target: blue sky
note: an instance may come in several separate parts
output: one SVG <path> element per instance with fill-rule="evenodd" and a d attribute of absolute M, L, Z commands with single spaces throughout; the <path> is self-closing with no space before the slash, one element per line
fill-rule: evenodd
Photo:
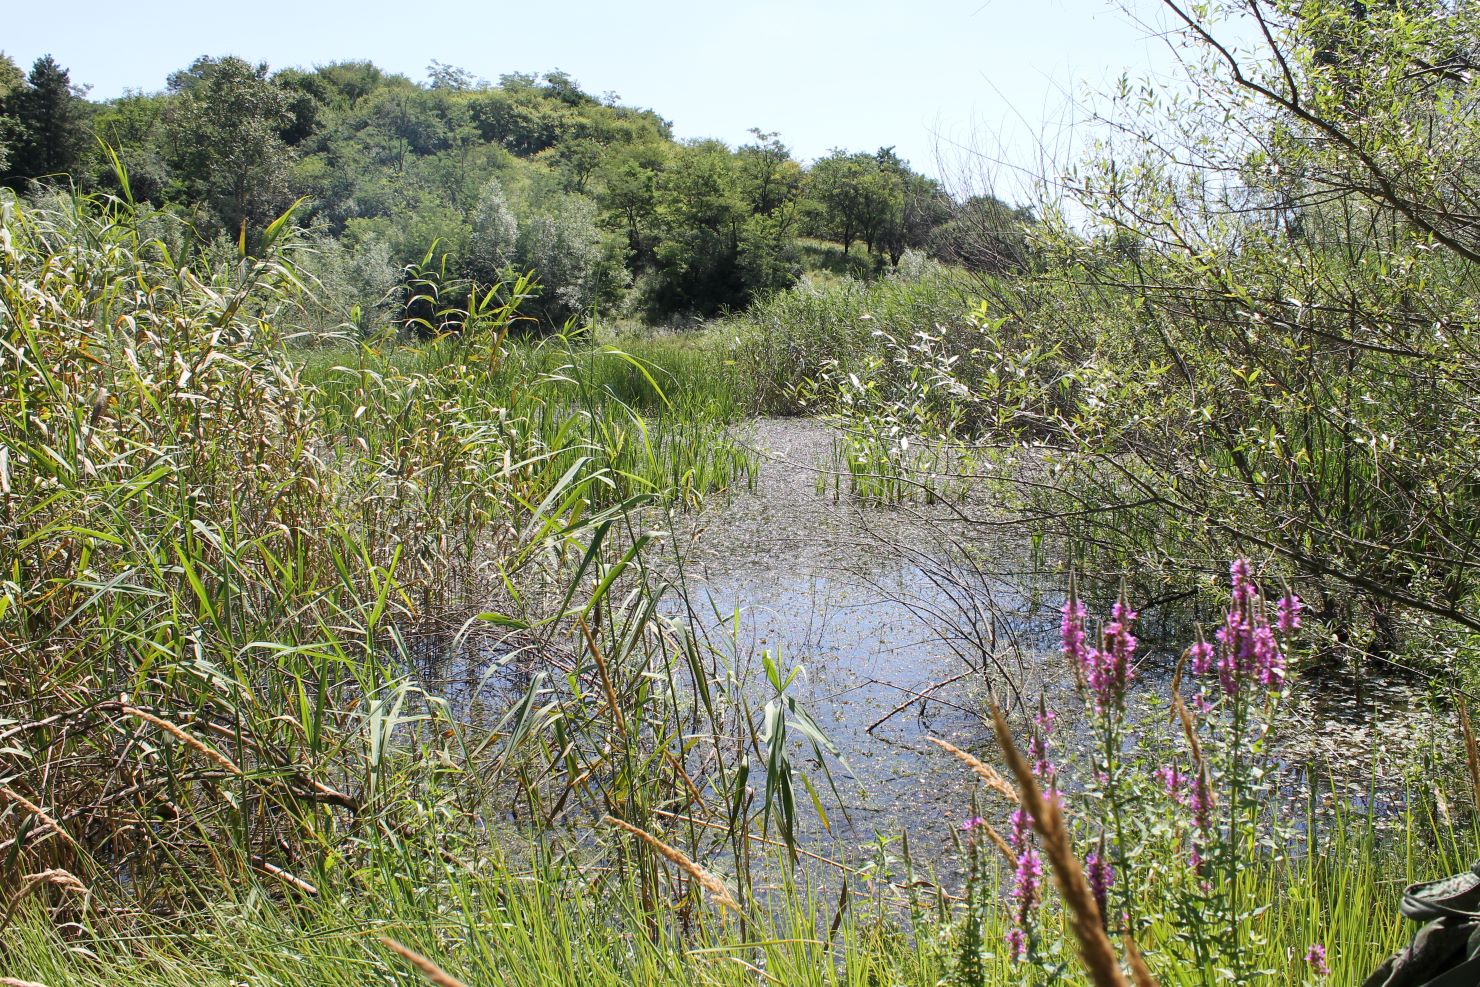
<path fill-rule="evenodd" d="M 1069 102 L 1087 86 L 1104 89 L 1124 70 L 1135 76 L 1162 72 L 1172 63 L 1165 47 L 1121 9 L 1103 0 L 803 0 L 751 3 L 570 0 L 560 3 L 447 1 L 427 4 L 373 0 L 264 0 L 248 5 L 171 0 L 124 5 L 85 0 L 67 3 L 26 3 L 6 14 L 0 47 L 26 69 L 37 56 L 49 52 L 99 99 L 130 89 L 160 90 L 167 74 L 203 54 L 235 54 L 279 67 L 364 58 L 421 80 L 431 59 L 460 66 L 483 78 L 561 67 L 592 93 L 615 91 L 625 103 L 653 108 L 672 121 L 679 137 L 717 137 L 738 144 L 751 126 L 777 132 L 805 160 L 837 147 L 865 151 L 889 144 L 923 171 L 948 174 L 963 166 L 961 146 L 1001 152 L 1019 164 L 1029 164 L 1037 135 L 1059 140 L 1074 115 Z M 1147 19 L 1157 19 L 1156 3 L 1139 3 Z"/>

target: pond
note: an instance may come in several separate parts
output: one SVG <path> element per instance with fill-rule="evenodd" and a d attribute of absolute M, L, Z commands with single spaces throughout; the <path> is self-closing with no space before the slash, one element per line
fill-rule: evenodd
<path fill-rule="evenodd" d="M 801 669 L 789 692 L 815 718 L 842 756 L 826 758 L 832 787 L 807 757 L 799 761 L 824 796 L 829 828 L 804 805 L 802 841 L 830 856 L 856 859 L 907 831 L 913 854 L 945 877 L 954 870 L 950 849 L 959 823 L 972 814 L 973 778 L 927 738 L 939 738 L 996 762 L 988 709 L 995 699 L 1020 722 L 1041 700 L 1058 713 L 1061 761 L 1088 742 L 1072 677 L 1058 650 L 1058 622 L 1067 578 L 1062 564 L 1021 529 L 965 522 L 949 505 L 870 507 L 817 481 L 831 469 L 836 432 L 825 423 L 800 419 L 761 419 L 742 428 L 761 463 L 752 487 L 712 499 L 701 512 L 647 516 L 646 526 L 665 532 L 650 558 L 673 586 L 662 601 L 667 617 L 685 623 L 733 668 L 757 710 L 772 694 L 760 666 L 767 653 L 786 671 Z M 1402 808 L 1401 772 L 1429 734 L 1451 728 L 1434 720 L 1421 687 L 1400 677 L 1369 673 L 1360 693 L 1341 677 L 1297 681 L 1275 753 L 1293 807 L 1313 784 L 1334 804 L 1368 806 L 1375 781 L 1378 813 L 1394 817 Z M 446 635 L 427 644 L 423 683 L 467 716 L 493 722 L 530 686 L 530 667 L 516 644 L 497 636 L 470 637 L 448 655 Z M 1128 707 L 1134 716 L 1164 717 L 1172 669 L 1197 619 L 1208 625 L 1219 617 L 1179 598 L 1166 605 L 1144 607 L 1139 629 L 1143 656 Z M 970 514 L 989 514 L 983 503 L 971 502 Z"/>
<path fill-rule="evenodd" d="M 1072 678 L 1058 651 L 1058 619 L 1066 578 L 1058 560 L 1042 559 L 1024 530 L 968 524 L 947 506 L 874 508 L 819 491 L 818 475 L 831 469 L 834 431 L 817 421 L 763 419 L 750 423 L 744 434 L 763 462 L 752 489 L 714 500 L 701 514 L 669 518 L 668 553 L 679 590 L 669 601 L 670 613 L 690 612 L 696 628 L 743 670 L 769 651 L 786 668 L 802 666 L 795 693 L 840 749 L 845 766 L 832 765 L 843 805 L 832 816 L 834 841 L 857 848 L 908 830 L 913 845 L 934 855 L 971 811 L 972 780 L 959 764 L 927 741 L 934 736 L 993 759 L 987 702 L 1037 704 L 1039 696 L 1063 715 L 1060 743 L 1072 748 L 1082 743 Z M 1419 686 L 1394 676 L 1374 675 L 1360 695 L 1338 680 L 1298 684 L 1287 721 L 1300 727 L 1278 739 L 1276 755 L 1293 781 L 1304 775 L 1340 788 L 1346 801 L 1363 804 L 1374 772 L 1390 782 L 1419 737 L 1433 726 Z M 1193 617 L 1185 603 L 1144 610 L 1141 631 L 1146 651 L 1131 706 L 1156 710 Z M 1380 798 L 1384 812 L 1397 810 L 1395 780 Z"/>

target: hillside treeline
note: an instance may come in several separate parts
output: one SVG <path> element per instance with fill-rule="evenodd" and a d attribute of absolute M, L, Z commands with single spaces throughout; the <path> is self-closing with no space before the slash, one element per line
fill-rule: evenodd
<path fill-rule="evenodd" d="M 535 271 L 543 288 L 531 311 L 554 326 L 596 309 L 655 321 L 730 310 L 791 284 L 810 266 L 865 276 L 892 268 L 909 249 L 985 269 L 1013 264 L 1020 253 L 1011 234 L 983 249 L 981 228 L 1011 228 L 1026 215 L 986 196 L 960 201 L 886 147 L 869 153 L 838 150 L 806 167 L 775 134 L 754 129 L 752 142 L 733 148 L 717 140 L 675 141 L 671 124 L 653 111 L 621 105 L 615 95 L 591 96 L 566 73 L 506 74 L 495 85 L 434 61 L 423 84 L 363 61 L 276 70 L 235 57 L 205 57 L 170 75 L 163 90 L 93 102 L 50 55 L 38 59 L 28 73 L 0 54 L 0 183 L 23 189 L 58 185 L 121 193 L 157 211 L 153 226 L 179 252 L 253 248 L 268 224 L 300 199 L 296 220 L 315 232 L 305 265 L 322 282 L 325 319 L 350 317 L 364 331 L 403 315 L 407 284 L 494 284 L 514 272 Z"/>

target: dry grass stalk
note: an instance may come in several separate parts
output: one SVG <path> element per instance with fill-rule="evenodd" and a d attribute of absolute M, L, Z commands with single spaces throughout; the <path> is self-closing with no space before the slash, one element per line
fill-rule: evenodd
<path fill-rule="evenodd" d="M 1179 719 L 1192 756 L 1196 776 L 1201 780 L 1204 797 L 1208 800 L 1209 805 L 1216 805 L 1216 800 L 1211 781 L 1211 774 L 1204 760 L 1196 729 L 1196 725 L 1180 694 L 1180 685 L 1186 661 L 1185 653 L 1175 671 L 1172 683 L 1171 694 L 1175 713 Z"/>
<path fill-rule="evenodd" d="M 1133 937 L 1127 932 L 1122 936 L 1123 948 L 1136 987 L 1157 987 L 1157 982 L 1151 973 Z"/>
<path fill-rule="evenodd" d="M 55 868 L 23 876 L 19 890 L 12 897 L 0 919 L 0 932 L 8 927 L 15 912 L 23 900 L 35 889 L 44 885 L 54 886 L 85 896 L 90 895 L 90 889 L 68 870 Z"/>
<path fill-rule="evenodd" d="M 664 843 L 644 830 L 609 815 L 604 817 L 604 821 L 636 837 L 660 855 L 684 871 L 707 892 L 717 905 L 739 912 L 740 907 L 723 883 L 680 851 Z"/>
<path fill-rule="evenodd" d="M 30 813 L 49 829 L 75 848 L 78 846 L 76 840 L 50 815 L 38 806 L 16 792 L 8 786 L 0 786 L 0 793 Z"/>
<path fill-rule="evenodd" d="M 677 778 L 682 781 L 692 801 L 702 808 L 708 808 L 701 792 L 678 758 L 665 748 L 663 755 L 675 772 Z"/>
<path fill-rule="evenodd" d="M 947 742 L 934 737 L 928 737 L 929 741 L 954 756 L 965 764 L 990 788 L 1015 803 L 1019 802 L 1018 794 L 995 769 L 968 753 Z"/>
<path fill-rule="evenodd" d="M 1180 685 L 1186 663 L 1185 653 L 1176 668 L 1172 682 L 1171 693 L 1175 712 L 1181 723 L 1185 737 L 1190 747 L 1194 761 L 1201 770 L 1203 764 L 1201 748 L 1197 737 L 1195 724 L 1180 695 Z"/>
<path fill-rule="evenodd" d="M 609 708 L 620 732 L 626 735 L 626 725 L 607 666 L 597 643 L 585 620 L 581 619 L 579 623 L 591 654 L 597 666 Z"/>
<path fill-rule="evenodd" d="M 1103 921 L 1083 870 L 1073 850 L 1066 825 L 1056 801 L 1045 799 L 1028 762 L 1015 745 L 1010 728 L 998 707 L 992 705 L 995 732 L 1007 763 L 1018 783 L 1022 801 L 1041 837 L 1062 896 L 1071 914 L 1071 924 L 1079 943 L 1080 957 L 1093 983 L 1100 987 L 1130 987 L 1104 929 Z"/>
<path fill-rule="evenodd" d="M 380 937 L 381 943 L 419 970 L 426 979 L 437 987 L 468 987 L 463 982 L 449 974 L 432 961 L 394 940 L 387 937 Z"/>
<path fill-rule="evenodd" d="M 988 836 L 1010 866 L 1015 869 L 1018 864 L 1018 859 L 1016 854 L 1002 836 L 988 823 L 984 820 L 979 820 L 977 824 L 978 828 L 984 829 Z"/>
<path fill-rule="evenodd" d="M 177 726 L 159 717 L 132 706 L 123 706 L 122 711 L 126 714 L 150 724 L 169 734 L 233 775 L 241 775 L 241 771 L 230 759 Z"/>
<path fill-rule="evenodd" d="M 1480 747 L 1477 743 L 1465 702 L 1462 695 L 1459 700 L 1459 707 L 1461 723 L 1465 744 L 1468 768 L 1472 784 L 1472 789 L 1476 806 L 1480 808 Z"/>

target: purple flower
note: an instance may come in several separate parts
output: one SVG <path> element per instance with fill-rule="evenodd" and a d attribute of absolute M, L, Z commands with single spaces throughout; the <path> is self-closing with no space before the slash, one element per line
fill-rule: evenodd
<path fill-rule="evenodd" d="M 1329 968 L 1327 962 L 1326 947 L 1322 944 L 1316 943 L 1310 945 L 1304 960 L 1315 975 L 1323 977 L 1329 975 Z"/>
<path fill-rule="evenodd" d="M 1199 641 L 1190 647 L 1189 652 L 1192 662 L 1193 673 L 1198 676 L 1206 675 L 1213 668 L 1214 650 L 1213 645 L 1205 641 Z"/>
<path fill-rule="evenodd" d="M 1010 896 L 1015 903 L 1015 915 L 1016 931 L 1026 934 L 1039 898 L 1043 873 L 1042 862 L 1037 851 L 1030 847 L 1019 854 Z M 1021 955 L 1015 949 L 1015 959 L 1021 959 Z"/>
<path fill-rule="evenodd" d="M 1028 944 L 1027 933 L 1038 900 L 1042 881 L 1042 861 L 1032 843 L 1033 836 L 1031 815 L 1020 806 L 1012 815 L 1009 844 L 1018 857 L 1010 895 L 1016 906 L 1014 910 L 1015 928 L 1008 933 L 1007 939 L 1015 961 L 1020 961 L 1026 957 Z"/>
<path fill-rule="evenodd" d="M 1036 901 L 1042 875 L 1042 862 L 1037 850 L 1029 848 L 1019 855 L 1015 876 L 1015 881 L 1012 897 L 1019 902 L 1020 908 L 1032 906 Z"/>
<path fill-rule="evenodd" d="M 1213 800 L 1206 774 L 1197 774 L 1187 804 L 1193 816 L 1194 823 L 1198 830 L 1205 834 L 1211 830 L 1211 812 L 1213 805 Z"/>
<path fill-rule="evenodd" d="M 1121 599 L 1112 606 L 1111 620 L 1102 629 L 1102 648 L 1090 648 L 1084 655 L 1085 678 L 1097 705 L 1101 710 L 1121 707 L 1127 689 L 1134 677 L 1134 657 L 1139 643 L 1132 630 L 1138 614 Z"/>
<path fill-rule="evenodd" d="M 1015 810 L 1010 818 L 1011 828 L 1009 843 L 1014 852 L 1021 854 L 1029 846 L 1032 833 L 1032 824 L 1031 817 L 1026 810 L 1020 807 Z"/>
<path fill-rule="evenodd" d="M 1084 626 L 1087 613 L 1085 605 L 1072 595 L 1061 609 L 1061 650 L 1076 671 L 1087 671 L 1090 650 L 1087 644 L 1087 637 Z"/>
<path fill-rule="evenodd" d="M 1250 579 L 1247 560 L 1238 560 L 1232 566 L 1233 598 L 1222 626 L 1217 632 L 1216 666 L 1220 683 L 1227 695 L 1236 696 L 1250 683 L 1256 683 L 1270 689 L 1277 689 L 1284 683 L 1286 664 L 1285 656 L 1265 615 L 1256 589 Z M 1281 602 L 1280 620 L 1298 622 L 1298 604 Z M 1193 661 L 1206 667 L 1209 654 L 1202 650 Z"/>
<path fill-rule="evenodd" d="M 1029 754 L 1034 775 L 1044 787 L 1052 787 L 1057 768 L 1050 759 L 1048 743 L 1045 734 L 1041 731 L 1035 731 L 1031 737 L 1029 744 Z"/>
<path fill-rule="evenodd" d="M 1235 603 L 1249 599 L 1254 594 L 1254 588 L 1250 575 L 1250 563 L 1245 559 L 1237 559 L 1230 565 L 1230 575 Z"/>
<path fill-rule="evenodd" d="M 1301 613 L 1304 606 L 1302 600 L 1293 593 L 1288 593 L 1279 600 L 1278 605 L 1277 628 L 1282 635 L 1289 635 L 1301 627 Z"/>
<path fill-rule="evenodd" d="M 1108 890 L 1113 885 L 1114 871 L 1105 853 L 1104 842 L 1102 837 L 1099 848 L 1086 856 L 1086 874 L 1089 885 L 1102 917 L 1107 915 Z"/>
<path fill-rule="evenodd" d="M 979 827 L 986 825 L 986 821 L 980 816 L 974 816 L 967 819 L 961 824 L 960 829 L 963 832 L 970 832 Z"/>
<path fill-rule="evenodd" d="M 1187 777 L 1176 765 L 1167 765 L 1159 768 L 1155 771 L 1154 776 L 1163 783 L 1169 797 L 1179 804 L 1187 804 L 1188 799 L 1185 792 Z"/>

